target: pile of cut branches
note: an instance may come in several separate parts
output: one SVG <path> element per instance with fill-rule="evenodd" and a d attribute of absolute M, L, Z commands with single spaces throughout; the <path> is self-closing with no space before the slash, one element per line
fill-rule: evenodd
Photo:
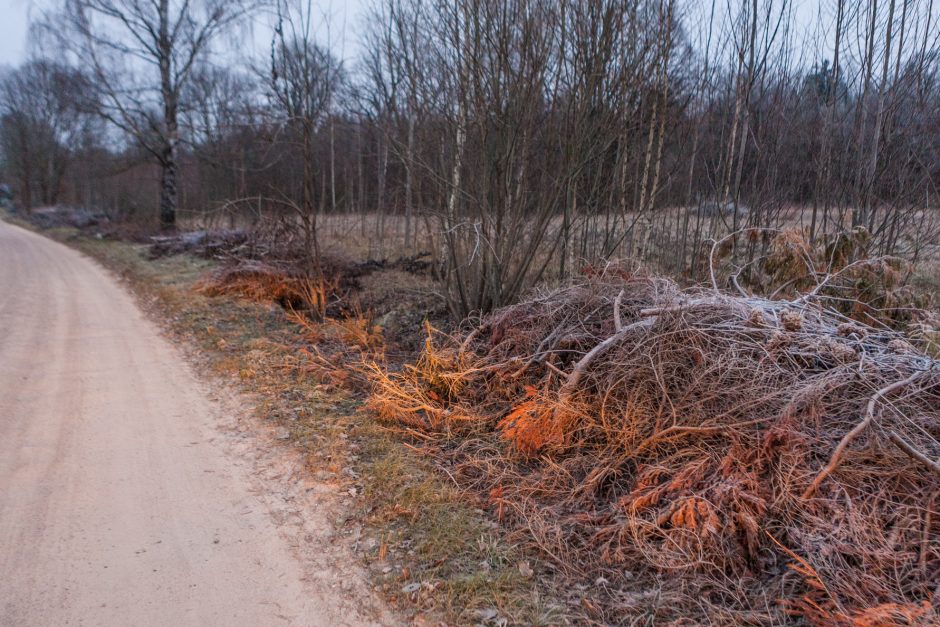
<path fill-rule="evenodd" d="M 763 624 L 799 619 L 818 624 L 936 624 L 940 587 L 940 367 L 900 333 L 857 322 L 806 297 L 787 301 L 727 295 L 716 290 L 680 290 L 672 281 L 611 270 L 564 288 L 537 292 L 527 301 L 494 312 L 456 338 L 430 330 L 419 361 L 394 373 L 374 363 L 370 404 L 381 418 L 419 437 L 458 483 L 563 572 L 588 585 L 574 588 L 575 600 L 598 622 L 621 622 L 626 614 L 643 613 L 659 621 L 686 620 Z"/>
<path fill-rule="evenodd" d="M 249 243 L 249 235 L 243 230 L 200 230 L 167 235 L 151 236 L 147 255 L 151 260 L 171 256 L 189 253 L 206 258 L 222 258 L 233 256 L 236 252 Z"/>

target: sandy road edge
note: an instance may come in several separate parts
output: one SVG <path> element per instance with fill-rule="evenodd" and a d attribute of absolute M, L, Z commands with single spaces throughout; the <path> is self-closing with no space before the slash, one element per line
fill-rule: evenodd
<path fill-rule="evenodd" d="M 382 625 L 404 624 L 374 590 L 353 549 L 359 539 L 360 528 L 345 528 L 347 508 L 341 503 L 345 495 L 338 484 L 319 480 L 311 471 L 300 448 L 283 439 L 277 427 L 259 416 L 256 397 L 238 388 L 237 383 L 209 371 L 207 354 L 182 332 L 175 330 L 165 318 L 160 297 L 148 292 L 130 276 L 85 250 L 75 241 L 56 237 L 19 220 L 9 220 L 0 214 L 0 220 L 69 249 L 103 269 L 111 279 L 132 297 L 138 308 L 155 326 L 213 406 L 212 425 L 219 435 L 213 443 L 237 465 L 243 466 L 242 476 L 247 479 L 251 493 L 261 502 L 275 525 L 282 540 L 301 566 L 305 586 L 311 595 L 331 607 L 331 614 L 342 618 L 345 624 Z"/>

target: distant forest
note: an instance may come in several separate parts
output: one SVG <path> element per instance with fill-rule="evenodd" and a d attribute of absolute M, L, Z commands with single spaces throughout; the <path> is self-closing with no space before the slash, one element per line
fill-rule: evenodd
<path fill-rule="evenodd" d="M 788 0 L 678 1 L 674 0 L 375 0 L 357 38 L 359 57 L 346 63 L 318 36 L 321 10 L 306 2 L 66 0 L 32 26 L 36 55 L 0 78 L 0 179 L 12 187 L 20 208 L 64 204 L 100 208 L 115 220 L 171 229 L 179 225 L 241 225 L 288 215 L 318 255 L 318 221 L 344 215 L 361 221 L 361 231 L 401 250 L 433 254 L 456 308 L 465 312 L 501 306 L 539 279 L 574 272 L 584 260 L 640 257 L 677 272 L 700 273 L 710 240 L 743 229 L 803 228 L 812 242 L 840 229 L 866 229 L 871 253 L 913 256 L 932 242 L 940 181 L 940 23 L 932 0 L 824 1 L 814 24 L 800 24 Z M 274 25 L 269 48 L 248 63 L 226 64 L 224 52 L 247 20 L 264 18 Z"/>

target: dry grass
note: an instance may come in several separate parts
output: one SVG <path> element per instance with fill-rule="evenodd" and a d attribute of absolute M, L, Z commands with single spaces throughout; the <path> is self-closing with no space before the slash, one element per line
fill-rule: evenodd
<path fill-rule="evenodd" d="M 298 272 L 291 266 L 279 267 L 255 260 L 248 260 L 219 268 L 198 283 L 197 289 L 208 296 L 232 295 L 263 303 L 275 303 L 287 310 L 297 310 L 317 312 L 325 311 L 328 300 L 339 288 L 339 279 L 335 277 L 317 280 Z"/>
<path fill-rule="evenodd" d="M 310 471 L 320 481 L 335 484 L 339 493 L 355 492 L 344 500 L 345 509 L 337 518 L 337 530 L 346 536 L 390 603 L 417 624 L 433 624 L 442 619 L 452 624 L 496 624 L 502 620 L 521 625 L 559 624 L 567 622 L 567 614 L 525 565 L 528 558 L 502 536 L 466 494 L 432 469 L 424 457 L 362 410 L 357 390 L 362 380 L 353 367 L 365 355 L 377 360 L 385 349 L 383 334 L 367 315 L 354 315 L 315 323 L 300 310 L 284 310 L 263 284 L 214 296 L 207 294 L 208 277 L 223 276 L 217 263 L 186 255 L 147 260 L 146 246 L 84 237 L 72 229 L 59 229 L 54 236 L 84 251 L 123 277 L 146 307 L 197 350 L 195 354 L 203 369 L 230 380 L 253 397 L 258 414 L 288 432 L 290 442 L 305 452 Z"/>
<path fill-rule="evenodd" d="M 898 333 L 860 323 L 804 300 L 790 302 L 728 296 L 709 291 L 683 291 L 670 281 L 613 270 L 567 288 L 540 292 L 528 301 L 496 311 L 466 333 L 453 338 L 431 332 L 420 360 L 396 373 L 375 366 L 371 404 L 382 418 L 420 439 L 461 486 L 475 492 L 492 513 L 574 581 L 605 582 L 601 588 L 572 598 L 597 622 L 622 622 L 627 617 L 669 621 L 769 624 L 798 619 L 816 624 L 874 625 L 935 624 L 940 596 L 940 466 L 940 367 Z"/>
<path fill-rule="evenodd" d="M 213 370 L 236 380 L 259 399 L 259 412 L 287 428 L 294 443 L 307 451 L 312 473 L 358 492 L 338 526 L 361 536 L 358 546 L 387 597 L 417 621 L 443 616 L 460 624 L 508 619 L 512 624 L 671 623 L 773 624 L 792 621 L 853 625 L 936 625 L 940 560 L 937 502 L 940 486 L 926 463 L 939 458 L 937 417 L 940 402 L 934 365 L 897 333 L 821 311 L 806 301 L 794 305 L 681 291 L 669 281 L 610 271 L 501 311 L 453 338 L 429 328 L 420 360 L 398 372 L 381 357 L 391 350 L 367 314 L 318 323 L 266 303 L 281 302 L 283 276 L 261 287 L 246 284 L 212 297 L 192 289 L 214 264 L 186 256 L 146 262 L 133 246 L 84 238 L 73 242 L 123 274 L 174 328 L 200 345 Z M 360 358 L 370 359 L 375 392 L 370 400 L 384 427 L 359 408 Z M 538 580 L 568 587 L 566 608 L 558 608 L 555 591 Z M 582 359 L 612 336 L 617 338 L 579 369 Z M 878 391 L 911 380 L 878 396 Z"/>

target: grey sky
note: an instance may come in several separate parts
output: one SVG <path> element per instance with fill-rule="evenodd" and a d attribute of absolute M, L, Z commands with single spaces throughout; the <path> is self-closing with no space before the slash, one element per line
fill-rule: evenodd
<path fill-rule="evenodd" d="M 19 63 L 26 57 L 26 39 L 28 24 L 28 17 L 30 13 L 32 2 L 28 0 L 0 0 L 0 64 L 7 65 L 14 65 Z"/>
<path fill-rule="evenodd" d="M 40 11 L 40 7 L 54 5 L 56 0 L 0 0 L 0 65 L 17 65 L 27 58 L 27 35 L 30 16 L 36 16 Z M 331 41 L 331 46 L 338 55 L 347 59 L 353 57 L 357 48 L 356 28 L 361 24 L 361 15 L 368 4 L 368 0 L 322 0 L 314 3 L 316 10 L 321 11 L 330 16 L 330 23 L 329 33 L 319 31 L 317 35 L 324 39 L 328 36 Z M 258 23 L 249 36 L 253 41 L 253 48 L 261 53 L 270 46 L 270 31 L 264 15 L 256 18 Z"/>
<path fill-rule="evenodd" d="M 313 0 L 314 10 L 329 17 L 329 20 L 319 19 L 321 26 L 316 33 L 323 43 L 327 43 L 336 55 L 348 62 L 354 61 L 359 49 L 359 38 L 357 31 L 361 28 L 366 10 L 373 0 Z M 18 64 L 26 59 L 28 52 L 28 26 L 30 16 L 39 15 L 41 7 L 53 6 L 61 0 L 0 0 L 0 66 Z M 829 17 L 817 25 L 818 13 L 821 7 L 828 14 L 832 0 L 792 0 L 796 29 L 801 32 L 795 43 L 805 60 L 811 62 L 831 55 L 828 51 L 832 34 Z M 231 47 L 237 50 L 236 57 L 266 54 L 270 44 L 272 19 L 270 15 L 259 14 L 255 16 L 253 25 L 233 36 L 236 40 Z M 707 7 L 711 5 L 705 0 L 690 0 L 684 4 L 691 9 L 691 22 L 703 28 L 707 21 Z M 799 40 L 808 36 L 811 43 L 801 44 Z M 728 4 L 720 0 L 717 5 L 721 10 Z M 321 25 L 329 21 L 328 31 Z M 716 22 L 720 22 L 724 16 L 716 16 Z M 815 31 L 820 26 L 822 31 Z"/>

